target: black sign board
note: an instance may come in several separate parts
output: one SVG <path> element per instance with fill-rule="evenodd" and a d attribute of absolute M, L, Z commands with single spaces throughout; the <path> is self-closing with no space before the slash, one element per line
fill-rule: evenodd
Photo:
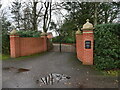
<path fill-rule="evenodd" d="M 85 41 L 85 49 L 91 49 L 91 41 Z"/>

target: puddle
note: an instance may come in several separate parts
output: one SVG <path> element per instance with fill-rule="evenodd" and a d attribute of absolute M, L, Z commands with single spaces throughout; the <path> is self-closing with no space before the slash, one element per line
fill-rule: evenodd
<path fill-rule="evenodd" d="M 4 67 L 3 70 L 16 71 L 18 73 L 30 71 L 30 69 L 21 68 L 9 67 Z"/>
<path fill-rule="evenodd" d="M 29 69 L 19 68 L 18 71 L 18 73 L 29 71 L 31 71 Z"/>
<path fill-rule="evenodd" d="M 63 74 L 51 73 L 51 74 L 46 75 L 48 76 L 42 77 L 40 79 L 36 81 L 38 85 L 39 84 L 40 86 L 45 85 L 52 85 L 56 83 L 59 83 L 61 81 L 65 81 L 71 78 L 70 76 Z"/>

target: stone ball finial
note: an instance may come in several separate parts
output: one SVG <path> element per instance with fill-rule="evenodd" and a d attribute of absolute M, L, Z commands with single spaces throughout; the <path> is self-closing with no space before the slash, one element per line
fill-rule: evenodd
<path fill-rule="evenodd" d="M 89 22 L 89 19 L 85 20 L 88 22 Z"/>
<path fill-rule="evenodd" d="M 84 30 L 93 30 L 94 29 L 93 26 L 89 21 L 89 19 L 85 20 L 88 21 L 82 26 L 84 27 L 80 29 Z"/>
<path fill-rule="evenodd" d="M 44 32 L 43 32 L 39 35 L 44 36 L 48 35 Z"/>
<path fill-rule="evenodd" d="M 10 35 L 16 35 L 17 34 L 17 30 L 13 29 L 10 33 Z"/>
<path fill-rule="evenodd" d="M 82 33 L 79 28 L 76 32 L 76 34 L 82 34 Z"/>

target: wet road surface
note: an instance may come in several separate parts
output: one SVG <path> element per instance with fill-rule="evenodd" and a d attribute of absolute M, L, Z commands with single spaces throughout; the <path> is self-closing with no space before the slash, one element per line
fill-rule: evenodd
<path fill-rule="evenodd" d="M 17 60 L 7 60 L 2 62 L 3 64 L 2 83 L 2 87 L 5 88 L 117 88 L 118 86 L 118 82 L 116 82 L 117 78 L 118 77 L 109 76 L 105 76 L 100 73 L 101 72 L 96 71 L 90 66 L 85 66 L 81 65 L 81 62 L 76 58 L 76 54 L 74 53 L 69 53 L 61 52 L 63 53 L 55 52 L 48 52 L 38 56 L 37 56 L 25 59 Z M 67 80 L 62 80 L 58 83 L 53 83 L 53 85 L 41 85 L 35 81 L 39 80 L 38 79 L 46 76 L 50 74 L 50 73 L 54 73 L 63 74 L 70 76 L 71 78 Z M 20 68 L 21 72 L 17 72 Z M 11 69 L 7 67 L 12 67 L 12 69 Z"/>

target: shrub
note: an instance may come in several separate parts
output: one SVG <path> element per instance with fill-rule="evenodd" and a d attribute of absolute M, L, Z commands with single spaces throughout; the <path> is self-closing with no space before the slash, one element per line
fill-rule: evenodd
<path fill-rule="evenodd" d="M 94 50 L 95 48 L 94 53 L 94 63 L 97 68 L 102 70 L 109 69 L 115 69 L 120 68 L 120 41 L 119 43 L 120 37 L 120 33 L 119 28 L 120 30 L 120 24 L 104 24 L 100 25 L 97 25 L 95 28 L 95 46 Z"/>
<path fill-rule="evenodd" d="M 58 35 L 56 38 L 55 36 L 52 40 L 53 43 L 59 43 L 60 41 L 60 37 Z"/>

